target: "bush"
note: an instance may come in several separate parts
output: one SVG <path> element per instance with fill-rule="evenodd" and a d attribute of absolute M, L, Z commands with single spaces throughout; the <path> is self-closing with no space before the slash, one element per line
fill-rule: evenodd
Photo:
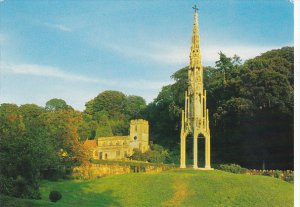
<path fill-rule="evenodd" d="M 280 180 L 282 173 L 280 170 L 275 170 L 274 175 L 275 178 L 279 178 Z"/>
<path fill-rule="evenodd" d="M 265 176 L 271 176 L 272 178 L 272 174 L 273 175 L 271 171 L 265 170 L 267 171 L 263 171 L 262 175 Z"/>
<path fill-rule="evenodd" d="M 25 179 L 21 176 L 17 176 L 16 180 L 14 182 L 14 190 L 13 195 L 16 197 L 26 198 L 27 188 L 27 183 Z"/>
<path fill-rule="evenodd" d="M 12 178 L 8 178 L 2 175 L 0 175 L 0 193 L 6 195 L 11 195 L 13 190 L 13 180 Z"/>
<path fill-rule="evenodd" d="M 162 146 L 155 144 L 153 144 L 149 150 L 143 153 L 138 149 L 134 149 L 134 153 L 129 157 L 133 160 L 141 161 L 145 161 L 153 163 L 166 163 L 168 159 L 169 160 L 170 160 L 170 156 L 168 150 L 165 150 Z"/>
<path fill-rule="evenodd" d="M 24 198 L 35 199 L 39 199 L 41 198 L 39 190 L 39 185 L 37 181 L 30 181 L 32 182 L 27 181 L 24 177 L 20 176 L 17 176 L 16 180 L 14 180 L 13 185 L 13 191 L 12 195 L 15 197 Z"/>
<path fill-rule="evenodd" d="M 292 171 L 289 171 L 285 172 L 283 176 L 283 180 L 287 181 L 288 182 L 293 183 L 294 181 L 294 172 Z"/>
<path fill-rule="evenodd" d="M 239 174 L 247 173 L 246 172 L 247 169 L 246 168 L 242 168 L 240 165 L 234 164 L 222 164 L 217 167 L 217 168 L 223 171 L 234 173 Z"/>
<path fill-rule="evenodd" d="M 61 199 L 62 197 L 61 193 L 57 191 L 51 191 L 49 195 L 49 199 L 53 202 L 55 202 Z"/>

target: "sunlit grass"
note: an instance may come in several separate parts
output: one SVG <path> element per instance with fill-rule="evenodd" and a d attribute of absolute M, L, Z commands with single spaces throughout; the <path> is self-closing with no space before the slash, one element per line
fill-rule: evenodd
<path fill-rule="evenodd" d="M 136 174 L 114 175 L 95 180 L 85 181 L 74 180 L 55 182 L 44 181 L 41 188 L 42 196 L 42 201 L 33 202 L 40 206 L 62 206 L 66 207 L 81 206 L 91 207 L 112 206 L 195 206 L 275 206 L 293 206 L 293 185 L 282 180 L 270 177 L 233 174 L 215 170 L 216 171 L 180 170 L 179 169 L 153 174 L 142 173 Z M 50 190 L 57 190 L 61 192 L 63 197 L 56 203 L 51 203 L 48 198 Z"/>

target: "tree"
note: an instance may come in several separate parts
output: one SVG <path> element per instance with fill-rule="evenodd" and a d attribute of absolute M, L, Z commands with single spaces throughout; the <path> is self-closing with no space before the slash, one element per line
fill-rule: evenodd
<path fill-rule="evenodd" d="M 97 136 L 111 136 L 110 130 L 113 135 L 127 135 L 128 133 L 129 123 L 130 119 L 142 118 L 143 116 L 142 114 L 146 107 L 145 101 L 142 97 L 138 96 L 126 96 L 122 92 L 116 91 L 105 91 L 97 95 L 98 96 L 91 100 L 86 103 L 86 108 L 84 114 L 91 116 L 93 120 L 99 122 L 99 119 L 104 113 L 107 117 L 109 123 L 103 125 L 99 124 L 97 128 Z"/>
<path fill-rule="evenodd" d="M 87 114 L 83 114 L 83 118 L 78 127 L 78 131 L 80 138 L 81 141 L 84 141 L 88 139 L 94 139 L 96 134 L 96 132 L 98 125 L 97 121 L 92 119 L 92 116 Z"/>
<path fill-rule="evenodd" d="M 126 97 L 127 100 L 125 112 L 126 116 L 130 119 L 134 119 L 139 118 L 141 117 L 141 113 L 146 107 L 146 102 L 143 97 L 131 95 Z"/>
<path fill-rule="evenodd" d="M 95 116 L 97 117 L 98 126 L 96 130 L 96 138 L 101 137 L 108 137 L 113 135 L 112 129 L 108 118 L 107 113 L 101 112 L 97 112 Z"/>
<path fill-rule="evenodd" d="M 210 111 L 210 118 L 212 157 L 213 163 L 236 163 L 251 168 L 261 168 L 263 162 L 271 169 L 277 168 L 282 169 L 293 169 L 293 123 L 293 48 L 286 47 L 281 49 L 269 51 L 261 55 L 242 63 L 239 56 L 229 57 L 220 51 L 220 57 L 216 64 L 216 68 L 212 67 L 204 67 L 204 84 L 207 91 L 207 106 Z M 167 148 L 172 152 L 178 152 L 179 148 L 180 116 L 180 112 L 184 105 L 184 92 L 187 86 L 187 71 L 188 67 L 179 70 L 171 76 L 176 82 L 170 85 L 164 86 L 154 101 L 148 105 L 144 115 L 150 122 L 151 129 L 150 134 L 153 141 Z"/>
<path fill-rule="evenodd" d="M 161 146 L 156 144 L 152 144 L 154 145 L 151 145 L 151 149 L 143 153 L 138 149 L 134 149 L 134 152 L 132 156 L 130 156 L 131 159 L 136 160 L 143 161 L 147 161 L 153 163 L 166 163 L 170 160 L 170 156 L 168 150 L 166 150 Z"/>
<path fill-rule="evenodd" d="M 39 187 L 38 183 L 40 178 L 40 172 L 48 167 L 56 164 L 55 152 L 48 138 L 45 128 L 45 120 L 43 119 L 44 111 L 42 108 L 32 104 L 28 104 L 17 107 L 16 105 L 6 104 L 2 104 L 0 107 L 0 118 L 1 122 L 0 135 L 0 165 L 5 167 L 0 168 L 0 175 L 7 179 L 11 179 L 12 181 L 11 189 L 7 190 L 6 193 L 7 194 L 19 197 L 30 198 L 39 198 Z"/>
<path fill-rule="evenodd" d="M 69 108 L 71 107 L 67 105 L 65 101 L 61 99 L 54 98 L 46 102 L 45 110 L 46 109 L 48 111 L 52 111 L 62 109 Z"/>
<path fill-rule="evenodd" d="M 122 92 L 109 90 L 101 93 L 92 100 L 86 103 L 86 108 L 89 110 L 85 110 L 85 113 L 89 113 L 91 115 L 95 116 L 96 113 L 101 112 L 107 112 L 108 116 L 108 118 L 115 118 L 124 113 L 124 111 L 126 103 L 126 97 Z"/>
<path fill-rule="evenodd" d="M 61 109 L 63 110 L 52 111 L 47 113 L 46 116 L 47 123 L 46 124 L 46 128 L 48 132 L 53 145 L 56 151 L 59 155 L 60 162 L 61 166 L 66 167 L 70 169 L 74 166 L 80 165 L 81 164 L 87 162 L 88 157 L 86 153 L 83 145 L 80 141 L 80 137 L 78 129 L 83 120 L 83 117 L 81 113 L 72 109 Z"/>

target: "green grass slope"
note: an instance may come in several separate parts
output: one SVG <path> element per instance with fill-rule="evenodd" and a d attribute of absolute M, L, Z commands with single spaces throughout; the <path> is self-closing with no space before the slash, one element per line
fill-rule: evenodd
<path fill-rule="evenodd" d="M 283 207 L 293 206 L 293 184 L 271 177 L 233 174 L 215 170 L 216 171 L 180 170 L 179 169 L 155 174 L 147 174 L 143 173 L 108 176 L 100 179 L 88 181 L 79 181 L 74 180 L 58 182 L 43 182 L 41 190 L 42 194 L 42 200 L 32 202 L 36 206 L 49 206 L 68 207 L 85 206 L 83 207 L 120 206 L 144 207 L 149 206 L 194 206 L 198 207 L 205 206 L 264 206 L 285 206 Z M 56 203 L 52 203 L 48 201 L 48 195 L 51 190 L 57 190 L 61 192 L 63 197 Z"/>

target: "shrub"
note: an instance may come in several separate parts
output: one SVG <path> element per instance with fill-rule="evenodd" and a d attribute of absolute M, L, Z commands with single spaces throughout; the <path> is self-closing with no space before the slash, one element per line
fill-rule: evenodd
<path fill-rule="evenodd" d="M 292 183 L 294 182 L 294 172 L 288 171 L 285 173 L 284 172 L 283 179 L 286 181 Z"/>
<path fill-rule="evenodd" d="M 272 172 L 267 170 L 265 171 L 263 171 L 262 175 L 265 176 L 271 176 L 272 178 Z"/>
<path fill-rule="evenodd" d="M 6 195 L 11 195 L 13 190 L 13 180 L 12 178 L 8 178 L 2 175 L 0 175 L 0 193 Z"/>
<path fill-rule="evenodd" d="M 13 190 L 12 195 L 15 197 L 24 198 L 35 199 L 39 199 L 41 198 L 39 190 L 39 185 L 37 181 L 32 181 L 30 182 L 23 177 L 19 175 L 14 181 L 13 184 Z"/>
<path fill-rule="evenodd" d="M 25 179 L 21 176 L 17 176 L 16 180 L 14 182 L 14 189 L 13 196 L 17 197 L 26 198 L 26 194 L 28 190 L 27 189 L 27 183 Z"/>
<path fill-rule="evenodd" d="M 49 195 L 49 199 L 53 202 L 55 202 L 61 199 L 62 197 L 61 193 L 57 191 L 51 191 Z"/>
<path fill-rule="evenodd" d="M 239 174 L 247 173 L 246 172 L 247 169 L 246 168 L 242 168 L 240 165 L 234 164 L 222 164 L 217 167 L 217 168 L 223 171 L 234 173 Z"/>
<path fill-rule="evenodd" d="M 277 178 L 281 178 L 282 172 L 279 170 L 275 170 L 274 173 L 274 177 Z"/>

